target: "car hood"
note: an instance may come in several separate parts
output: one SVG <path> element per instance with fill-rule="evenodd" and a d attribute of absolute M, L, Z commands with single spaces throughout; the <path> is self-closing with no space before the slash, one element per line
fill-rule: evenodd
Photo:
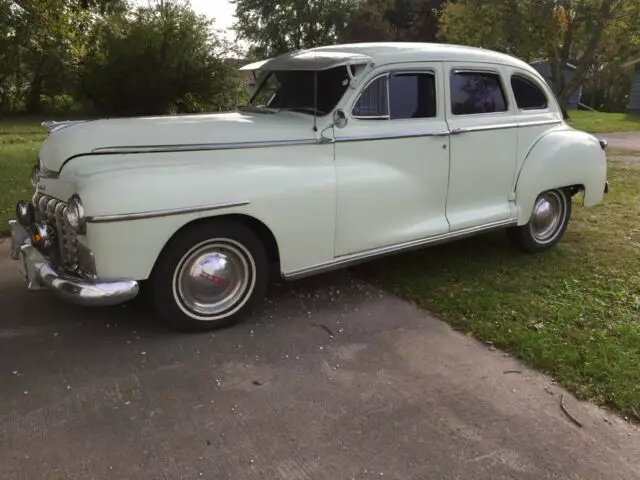
<path fill-rule="evenodd" d="M 104 152 L 130 152 L 139 149 L 147 149 L 153 151 L 166 151 L 174 148 L 185 149 L 228 145 L 237 147 L 237 144 L 256 142 L 301 141 L 312 140 L 316 137 L 312 129 L 313 119 L 311 115 L 291 112 L 259 113 L 232 112 L 215 114 L 166 116 L 91 120 L 74 122 L 48 123 L 50 133 L 43 143 L 40 152 L 41 167 L 53 172 L 58 172 L 67 160 L 73 157 Z M 92 155 L 98 161 L 109 161 L 110 155 Z"/>

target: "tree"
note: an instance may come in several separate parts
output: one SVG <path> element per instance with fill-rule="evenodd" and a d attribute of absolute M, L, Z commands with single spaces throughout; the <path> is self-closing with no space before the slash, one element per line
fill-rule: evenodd
<path fill-rule="evenodd" d="M 409 41 L 432 42 L 436 39 L 438 17 L 437 12 L 445 0 L 362 0 L 351 14 L 348 23 L 341 35 L 341 40 L 350 42 L 371 41 Z"/>
<path fill-rule="evenodd" d="M 234 26 L 239 38 L 251 42 L 253 55 L 261 58 L 301 49 L 336 43 L 347 22 L 349 15 L 356 5 L 356 0 L 232 0 L 236 7 L 237 21 Z"/>
<path fill-rule="evenodd" d="M 100 12 L 126 11 L 127 7 L 125 0 L 88 0 L 84 2 L 77 0 L 0 0 L 0 107 L 3 111 L 20 109 L 24 109 L 31 113 L 39 113 L 43 107 L 43 101 L 55 95 L 73 91 L 78 62 L 82 54 L 85 38 L 85 33 Z"/>
<path fill-rule="evenodd" d="M 351 11 L 346 24 L 340 33 L 340 41 L 346 43 L 385 41 L 395 40 L 396 34 L 394 28 L 387 16 L 389 11 L 394 7 L 394 0 L 365 0 L 359 4 L 357 8 Z"/>
<path fill-rule="evenodd" d="M 150 7 L 138 8 L 132 15 L 109 17 L 96 24 L 90 35 L 87 52 L 80 70 L 80 96 L 90 102 L 98 112 L 119 115 L 160 114 L 170 113 L 226 110 L 236 106 L 243 92 L 241 79 L 233 67 L 225 63 L 221 53 L 226 52 L 226 46 L 212 29 L 212 21 L 197 15 L 186 5 L 164 1 Z"/>
<path fill-rule="evenodd" d="M 506 52 L 528 61 L 536 57 L 544 56 L 548 59 L 552 72 L 552 87 L 562 106 L 566 105 L 571 94 L 585 79 L 588 73 L 604 50 L 607 40 L 614 30 L 630 35 L 637 28 L 638 0 L 496 0 L 489 2 L 478 0 L 460 0 L 445 3 L 441 10 L 438 37 L 445 41 L 480 46 Z M 566 82 L 563 70 L 568 61 L 577 67 L 571 79 Z"/>

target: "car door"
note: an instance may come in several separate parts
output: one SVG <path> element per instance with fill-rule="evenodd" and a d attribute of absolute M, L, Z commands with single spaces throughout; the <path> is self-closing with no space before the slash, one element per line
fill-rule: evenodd
<path fill-rule="evenodd" d="M 449 232 L 449 226 L 445 214 L 446 199 L 449 170 L 449 137 L 445 117 L 444 94 L 441 63 L 426 63 L 417 68 L 414 64 L 404 67 L 400 65 L 375 72 L 363 83 L 361 89 L 346 106 L 348 121 L 344 128 L 335 129 L 335 160 L 337 176 L 337 198 L 335 251 L 338 256 L 384 247 L 392 246 Z"/>
<path fill-rule="evenodd" d="M 450 173 L 446 215 L 453 231 L 505 222 L 516 216 L 513 192 L 513 182 L 516 175 L 518 126 L 515 109 L 508 94 L 501 68 L 497 65 L 470 63 L 446 63 L 446 105 L 447 123 L 451 132 L 450 143 Z"/>

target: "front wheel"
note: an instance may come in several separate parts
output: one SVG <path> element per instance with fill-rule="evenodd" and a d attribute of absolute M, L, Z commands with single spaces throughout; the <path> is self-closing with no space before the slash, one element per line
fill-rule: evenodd
<path fill-rule="evenodd" d="M 166 326 L 172 329 L 187 331 L 202 331 L 229 326 L 236 323 L 250 314 L 254 306 L 265 294 L 268 278 L 268 262 L 264 247 L 256 235 L 248 228 L 240 223 L 221 220 L 193 226 L 178 234 L 167 247 L 158 260 L 150 283 L 154 307 Z"/>
<path fill-rule="evenodd" d="M 512 244 L 523 251 L 531 253 L 541 252 L 550 249 L 560 241 L 568 226 L 572 211 L 571 195 L 567 190 L 556 189 L 542 192 L 535 201 L 529 222 L 524 225 L 510 228 L 506 231 Z"/>

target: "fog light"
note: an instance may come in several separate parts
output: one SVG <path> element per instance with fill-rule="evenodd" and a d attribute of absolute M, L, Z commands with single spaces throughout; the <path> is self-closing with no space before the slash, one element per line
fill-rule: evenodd
<path fill-rule="evenodd" d="M 46 255 L 52 253 L 56 240 L 56 233 L 54 228 L 48 223 L 39 222 L 34 225 L 32 237 L 33 242 L 37 249 Z"/>
<path fill-rule="evenodd" d="M 40 169 L 38 164 L 37 164 L 35 165 L 34 165 L 31 171 L 31 182 L 34 189 L 37 185 L 39 180 L 39 171 Z"/>
<path fill-rule="evenodd" d="M 30 202 L 24 201 L 19 201 L 16 207 L 16 215 L 19 222 L 22 226 L 26 227 L 30 227 L 35 221 L 35 210 L 34 206 Z"/>
<path fill-rule="evenodd" d="M 78 234 L 83 235 L 86 233 L 86 220 L 83 206 L 80 197 L 75 193 L 68 201 L 66 213 L 66 219 L 69 224 Z"/>

